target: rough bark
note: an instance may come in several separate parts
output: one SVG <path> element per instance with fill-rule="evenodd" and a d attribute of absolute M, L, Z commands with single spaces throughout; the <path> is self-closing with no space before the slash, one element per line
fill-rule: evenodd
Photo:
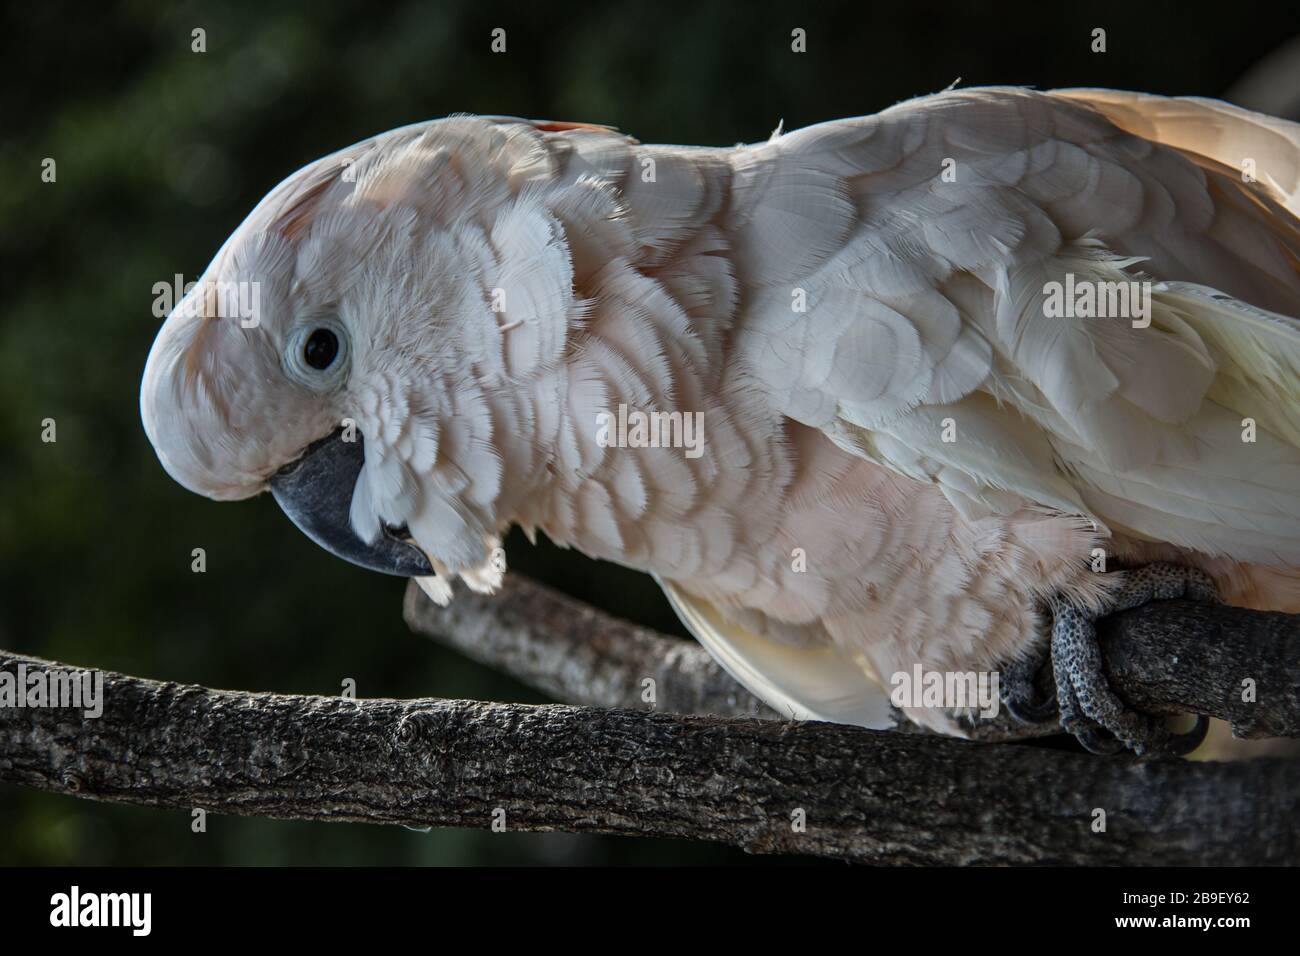
<path fill-rule="evenodd" d="M 0 780 L 85 798 L 278 818 L 486 828 L 502 809 L 506 828 L 668 836 L 727 842 L 754 852 L 792 852 L 874 863 L 950 864 L 1043 862 L 1081 864 L 1300 863 L 1296 818 L 1300 763 L 1274 760 L 1221 764 L 1113 759 L 1017 746 L 995 746 L 818 723 L 658 714 L 554 705 L 540 706 L 429 700 L 364 700 L 228 692 L 105 674 L 104 712 L 98 719 L 56 708 L 0 708 Z M 0 651 L 0 670 L 61 666 Z M 1095 832 L 1100 810 L 1105 814 L 1105 832 Z"/>
<path fill-rule="evenodd" d="M 777 716 L 741 687 L 695 643 L 650 631 L 601 612 L 520 575 L 511 575 L 498 595 L 487 596 L 461 590 L 447 609 L 432 603 L 412 581 L 406 596 L 405 615 L 408 626 L 563 701 L 596 706 L 724 716 Z M 1098 632 L 1112 685 L 1132 707 L 1154 713 L 1200 713 L 1230 721 L 1237 736 L 1300 736 L 1300 617 L 1182 601 L 1157 601 L 1103 620 Z M 1022 726 L 1003 713 L 993 720 L 976 720 L 965 728 L 974 740 L 999 741 L 1059 733 L 1055 723 Z M 643 700 L 644 678 L 655 680 L 654 708 Z M 1242 699 L 1246 677 L 1255 680 L 1255 700 Z M 899 713 L 899 730 L 917 729 Z"/>
<path fill-rule="evenodd" d="M 1106 618 L 1099 628 L 1099 637 L 1111 684 L 1130 705 L 1152 713 L 1201 713 L 1229 721 L 1236 737 L 1300 737 L 1300 616 L 1254 611 L 1182 600 L 1154 603 Z"/>

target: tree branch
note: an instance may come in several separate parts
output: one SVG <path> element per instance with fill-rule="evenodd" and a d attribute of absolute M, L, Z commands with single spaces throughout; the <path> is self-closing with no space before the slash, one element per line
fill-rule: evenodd
<path fill-rule="evenodd" d="M 654 714 L 622 710 L 425 700 L 368 700 L 228 692 L 105 674 L 103 716 L 56 708 L 0 708 L 0 780 L 91 799 L 279 818 L 487 828 L 499 807 L 507 828 L 683 837 L 729 843 L 754 852 L 804 853 L 864 862 L 930 864 L 992 863 L 1151 864 L 1300 862 L 1300 837 L 1295 828 L 1300 762 L 1273 760 L 1223 764 L 1095 758 L 1089 755 L 872 731 L 832 724 Z M 0 651 L 0 670 L 39 672 L 60 665 Z M 1101 810 L 1105 812 L 1105 832 L 1093 830 Z"/>
<path fill-rule="evenodd" d="M 432 603 L 412 581 L 405 599 L 405 617 L 409 627 L 563 701 L 596 706 L 651 710 L 642 699 L 643 679 L 655 679 L 655 711 L 671 713 L 774 717 L 778 716 L 736 683 L 699 645 L 641 628 L 590 607 L 522 576 L 510 575 L 498 595 L 486 596 L 462 590 L 446 609 Z M 1133 708 L 1154 713 L 1201 713 L 1231 721 L 1237 736 L 1300 736 L 1300 617 L 1185 601 L 1160 601 L 1108 618 L 1099 627 L 1100 642 L 1113 688 Z M 1002 712 L 995 720 L 976 720 L 966 728 L 973 739 L 999 742 L 1060 732 L 1054 723 L 1021 725 Z M 1245 679 L 1255 681 L 1255 699 L 1242 700 Z M 917 730 L 898 713 L 898 730 Z"/>
<path fill-rule="evenodd" d="M 1156 602 L 1109 617 L 1099 627 L 1100 644 L 1112 688 L 1131 706 L 1152 713 L 1200 713 L 1228 721 L 1237 737 L 1300 737 L 1300 616 L 1179 600 Z"/>
<path fill-rule="evenodd" d="M 488 596 L 461 588 L 446 608 L 429 599 L 414 581 L 409 582 L 404 603 L 404 617 L 409 628 L 558 699 L 573 704 L 685 714 L 778 718 L 777 714 L 730 677 L 697 642 L 665 635 L 608 614 L 522 575 L 510 574 L 496 594 Z M 656 705 L 651 709 L 642 699 L 644 679 L 655 680 Z"/>

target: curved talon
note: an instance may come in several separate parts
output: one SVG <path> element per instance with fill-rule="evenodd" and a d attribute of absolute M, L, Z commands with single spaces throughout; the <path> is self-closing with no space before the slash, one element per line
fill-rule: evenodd
<path fill-rule="evenodd" d="M 1193 726 L 1187 732 L 1171 734 L 1168 745 L 1160 752 L 1173 756 L 1184 756 L 1199 747 L 1204 741 L 1207 735 L 1209 727 L 1209 718 L 1205 715 L 1198 714 Z"/>
<path fill-rule="evenodd" d="M 1126 746 L 1123 742 L 1107 731 L 1099 727 L 1082 727 L 1074 731 L 1074 735 L 1080 744 L 1091 753 L 1099 755 L 1112 756 L 1124 750 Z"/>
<path fill-rule="evenodd" d="M 1002 703 L 1014 719 L 1021 723 L 1028 724 L 1036 724 L 1043 723 L 1056 718 L 1058 711 L 1057 695 L 1053 694 L 1041 701 L 1035 701 L 1013 696 L 1009 696 L 1003 699 Z"/>
<path fill-rule="evenodd" d="M 1007 662 L 1000 671 L 999 696 L 1001 703 L 1015 720 L 1024 724 L 1039 724 L 1054 719 L 1057 713 L 1055 687 L 1047 699 L 1040 700 L 1037 683 L 1038 674 L 1050 661 L 1049 642 L 1045 642 L 1040 646 L 1033 648 L 1026 654 Z"/>

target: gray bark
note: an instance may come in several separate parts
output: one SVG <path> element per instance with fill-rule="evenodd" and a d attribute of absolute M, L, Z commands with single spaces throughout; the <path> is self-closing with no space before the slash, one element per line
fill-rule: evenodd
<path fill-rule="evenodd" d="M 1012 745 L 991 745 L 827 724 L 660 714 L 556 705 L 536 706 L 429 700 L 366 700 L 229 692 L 105 674 L 105 709 L 98 719 L 59 708 L 0 708 L 0 780 L 82 798 L 278 818 L 486 828 L 500 809 L 507 828 L 685 837 L 733 844 L 750 851 L 804 853 L 862 862 L 928 864 L 1052 862 L 1078 864 L 1300 863 L 1296 818 L 1300 763 L 1273 759 L 1231 764 L 1113 759 Z M 0 651 L 0 669 L 59 667 L 52 663 Z"/>

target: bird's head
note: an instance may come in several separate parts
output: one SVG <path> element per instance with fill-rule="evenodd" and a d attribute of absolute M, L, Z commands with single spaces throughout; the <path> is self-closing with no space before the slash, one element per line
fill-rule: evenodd
<path fill-rule="evenodd" d="M 223 246 L 203 276 L 171 311 L 155 340 L 142 380 L 141 409 L 145 430 L 167 472 L 188 489 L 218 499 L 239 499 L 270 489 L 288 516 L 318 544 L 354 563 L 395 574 L 416 575 L 481 566 L 501 519 L 495 508 L 502 467 L 492 439 L 507 427 L 493 393 L 558 361 L 573 300 L 572 275 L 561 226 L 537 199 L 533 183 L 550 173 L 545 143 L 530 125 L 461 117 L 388 133 L 311 164 L 271 191 Z"/>

